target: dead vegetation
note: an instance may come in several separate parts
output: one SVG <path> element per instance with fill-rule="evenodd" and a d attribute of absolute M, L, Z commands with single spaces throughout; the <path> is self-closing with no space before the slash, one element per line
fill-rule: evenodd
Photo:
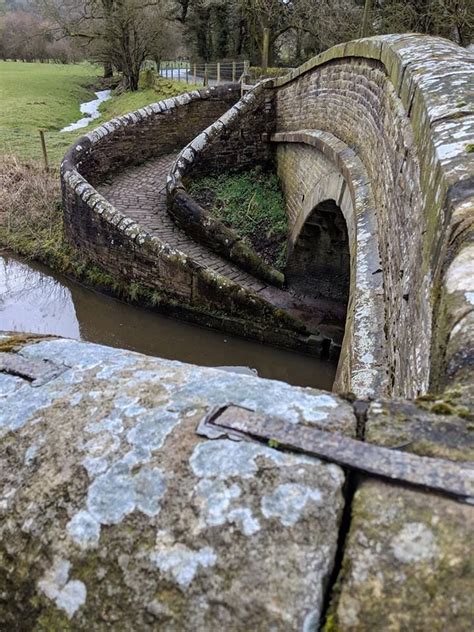
<path fill-rule="evenodd" d="M 49 263 L 62 246 L 62 216 L 60 202 L 60 187 L 58 174 L 54 172 L 47 172 L 35 163 L 23 163 L 13 156 L 2 156 L 0 160 L 0 245 L 10 249 L 29 258 L 35 259 Z"/>
<path fill-rule="evenodd" d="M 0 250 L 4 248 L 29 259 L 44 263 L 56 272 L 62 274 L 75 281 L 127 301 L 155 306 L 161 300 L 158 294 L 136 284 L 115 278 L 107 272 L 86 258 L 70 244 L 64 238 L 59 175 L 57 171 L 47 172 L 36 162 L 23 163 L 13 156 L 2 156 L 0 160 Z"/>

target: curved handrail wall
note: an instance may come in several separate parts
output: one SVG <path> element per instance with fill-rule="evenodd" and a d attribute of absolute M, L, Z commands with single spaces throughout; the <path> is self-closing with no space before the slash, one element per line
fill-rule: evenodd
<path fill-rule="evenodd" d="M 277 133 L 314 129 L 332 134 L 354 149 L 363 164 L 371 183 L 378 220 L 378 234 L 385 299 L 385 337 L 389 358 L 390 392 L 413 397 L 446 378 L 446 369 L 454 352 L 461 362 L 460 350 L 449 349 L 452 325 L 472 311 L 467 288 L 473 289 L 466 272 L 459 280 L 461 266 L 454 263 L 457 256 L 462 256 L 472 229 L 474 157 L 468 150 L 474 140 L 474 110 L 470 93 L 473 65 L 468 52 L 443 39 L 414 35 L 392 35 L 359 40 L 334 47 L 287 75 L 274 81 Z M 447 284 L 446 268 L 454 265 L 460 272 L 451 274 L 451 283 Z"/>
<path fill-rule="evenodd" d="M 186 94 L 154 104 L 108 122 L 78 140 L 66 155 L 61 165 L 61 175 L 65 233 L 69 240 L 89 259 L 120 279 L 140 284 L 154 294 L 154 301 L 164 311 L 169 310 L 193 321 L 210 323 L 225 330 L 246 335 L 261 340 L 292 347 L 302 346 L 307 336 L 304 326 L 293 318 L 249 290 L 213 271 L 198 264 L 179 250 L 171 248 L 114 207 L 94 188 L 94 184 L 113 171 L 184 146 L 199 131 L 220 116 L 238 97 L 238 88 L 220 87 Z"/>

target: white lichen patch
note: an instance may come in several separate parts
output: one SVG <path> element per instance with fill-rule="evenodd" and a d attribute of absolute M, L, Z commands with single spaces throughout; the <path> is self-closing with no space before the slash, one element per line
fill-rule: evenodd
<path fill-rule="evenodd" d="M 127 434 L 127 440 L 133 446 L 147 450 L 157 450 L 162 447 L 166 438 L 179 422 L 179 416 L 173 412 L 151 411 L 140 416 L 140 421 Z"/>
<path fill-rule="evenodd" d="M 272 494 L 263 496 L 261 503 L 261 508 L 263 515 L 267 518 L 278 518 L 284 526 L 292 526 L 298 522 L 306 505 L 310 503 L 321 506 L 323 502 L 323 495 L 319 489 L 314 489 L 302 484 L 287 483 L 278 486 Z"/>
<path fill-rule="evenodd" d="M 34 444 L 29 447 L 28 448 L 25 453 L 24 460 L 25 465 L 29 465 L 32 463 L 36 456 L 39 448 L 39 444 Z"/>
<path fill-rule="evenodd" d="M 197 445 L 190 459 L 191 467 L 195 475 L 202 479 L 196 487 L 196 503 L 199 509 L 201 520 L 208 526 L 219 526 L 229 522 L 235 524 L 244 535 L 251 536 L 262 528 L 261 518 L 278 518 L 282 525 L 286 527 L 294 526 L 300 519 L 306 506 L 311 505 L 321 507 L 324 503 L 325 495 L 320 489 L 296 482 L 281 483 L 271 494 L 265 495 L 259 499 L 261 514 L 257 515 L 245 501 L 245 497 L 240 486 L 228 479 L 236 477 L 244 479 L 258 478 L 260 468 L 266 469 L 270 466 L 262 459 L 267 459 L 271 463 L 270 467 L 291 469 L 292 477 L 305 478 L 306 471 L 303 465 L 315 465 L 315 461 L 303 456 L 285 454 L 264 446 L 248 442 L 237 442 L 225 439 L 218 439 Z M 328 474 L 332 484 L 342 485 L 343 477 L 338 467 L 318 465 Z"/>
<path fill-rule="evenodd" d="M 95 547 L 98 544 L 100 536 L 100 524 L 87 510 L 81 510 L 71 519 L 67 525 L 67 530 L 72 539 L 83 548 Z"/>
<path fill-rule="evenodd" d="M 470 246 L 464 248 L 456 257 L 450 266 L 446 275 L 446 284 L 447 290 L 450 294 L 457 291 L 466 293 L 474 291 L 474 246 Z"/>
<path fill-rule="evenodd" d="M 260 522 L 253 516 L 250 508 L 239 505 L 235 506 L 234 501 L 238 499 L 241 495 L 241 488 L 236 483 L 229 485 L 224 481 L 212 479 L 202 479 L 197 486 L 197 499 L 201 509 L 201 514 L 207 526 L 218 526 L 228 523 L 235 523 L 245 535 L 252 535 L 260 530 Z"/>
<path fill-rule="evenodd" d="M 95 479 L 88 489 L 86 507 L 73 516 L 67 527 L 69 534 L 76 543 L 83 548 L 96 545 L 99 541 L 101 525 L 119 524 L 125 516 L 136 510 L 140 511 L 150 517 L 156 516 L 160 511 L 162 499 L 166 491 L 166 478 L 163 472 L 157 468 L 147 468 L 141 467 L 136 473 L 131 470 L 150 461 L 150 455 L 149 451 L 131 451 Z M 103 460 L 95 460 L 95 465 L 97 469 L 97 461 L 103 467 Z M 83 464 L 91 466 L 91 459 Z M 91 470 L 96 474 L 96 469 Z"/>
<path fill-rule="evenodd" d="M 251 376 L 226 373 L 200 369 L 195 376 L 191 375 L 186 385 L 176 391 L 174 395 L 174 400 L 176 404 L 182 399 L 197 404 L 204 404 L 208 406 L 222 406 L 230 402 L 243 407 L 281 417 L 291 423 L 298 423 L 303 420 L 309 424 L 313 423 L 323 425 L 329 424 L 331 415 L 341 404 L 336 398 L 329 394 L 315 392 L 310 389 L 298 388 L 279 382 L 271 380 L 257 380 Z M 207 379 L 203 380 L 203 371 Z"/>
<path fill-rule="evenodd" d="M 22 378 L 5 373 L 0 373 L 0 399 L 4 399 L 11 393 L 13 393 L 19 389 L 24 385 L 24 381 Z"/>
<path fill-rule="evenodd" d="M 277 464 L 284 464 L 286 458 L 283 454 L 269 448 L 248 442 L 236 442 L 224 439 L 201 443 L 196 446 L 190 461 L 192 469 L 196 476 L 215 478 L 223 480 L 233 476 L 245 478 L 254 476 L 258 469 L 256 457 L 265 457 Z"/>
<path fill-rule="evenodd" d="M 192 582 L 200 567 L 207 568 L 214 566 L 217 560 L 217 556 L 211 547 L 203 547 L 195 551 L 182 544 L 175 544 L 171 546 L 161 546 L 150 555 L 150 559 L 163 573 L 170 573 L 176 583 L 182 588 L 187 588 Z"/>
<path fill-rule="evenodd" d="M 86 587 L 82 581 L 76 580 L 68 580 L 71 566 L 69 560 L 57 559 L 50 570 L 48 570 L 38 584 L 39 589 L 51 600 L 55 602 L 57 607 L 65 611 L 70 620 L 79 608 L 85 603 L 87 594 Z"/>
<path fill-rule="evenodd" d="M 152 517 L 156 516 L 160 510 L 161 502 L 166 490 L 166 479 L 164 474 L 158 468 L 150 469 L 143 468 L 134 476 L 133 480 L 135 495 L 136 508 L 147 516 Z"/>
<path fill-rule="evenodd" d="M 2 381 L 0 386 L 6 386 L 8 392 L 0 407 L 0 437 L 4 436 L 7 432 L 18 430 L 24 426 L 30 419 L 42 409 L 46 408 L 51 405 L 58 393 L 55 388 L 31 388 L 29 384 L 25 384 L 23 379 L 24 385 L 14 389 L 15 383 L 10 381 Z"/>
<path fill-rule="evenodd" d="M 166 483 L 164 474 L 159 469 L 141 470 L 136 474 L 125 473 L 113 467 L 97 478 L 92 484 L 89 490 L 87 501 L 87 507 L 90 514 L 101 524 L 117 524 L 128 514 L 137 509 L 150 516 L 154 516 L 159 512 L 161 500 L 166 490 Z"/>
<path fill-rule="evenodd" d="M 431 560 L 437 556 L 439 551 L 433 532 L 422 523 L 414 522 L 406 524 L 398 534 L 392 538 L 391 545 L 391 549 L 396 559 L 404 563 L 414 563 Z"/>

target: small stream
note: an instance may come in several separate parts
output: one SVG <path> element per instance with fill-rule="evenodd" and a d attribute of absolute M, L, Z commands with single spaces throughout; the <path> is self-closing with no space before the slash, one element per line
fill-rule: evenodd
<path fill-rule="evenodd" d="M 61 129 L 60 132 L 69 132 L 84 127 L 88 126 L 90 122 L 100 117 L 99 107 L 101 103 L 111 98 L 111 90 L 104 90 L 102 91 L 95 92 L 97 98 L 93 100 L 80 104 L 80 112 L 86 116 L 76 121 Z"/>
<path fill-rule="evenodd" d="M 331 389 L 335 374 L 334 364 L 305 355 L 280 349 L 159 315 L 155 312 L 133 306 L 89 289 L 52 272 L 46 267 L 36 263 L 26 263 L 14 255 L 0 252 L 0 330 L 52 334 L 123 348 L 154 356 L 207 366 L 240 366 L 255 369 L 260 376 L 284 381 L 296 385 Z"/>

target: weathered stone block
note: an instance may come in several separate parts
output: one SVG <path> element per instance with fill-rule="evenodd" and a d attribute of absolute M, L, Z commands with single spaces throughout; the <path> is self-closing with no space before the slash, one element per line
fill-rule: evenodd
<path fill-rule="evenodd" d="M 332 608 L 326 630 L 354 631 L 393 630 L 419 630 L 464 632 L 472 626 L 472 587 L 474 580 L 474 568 L 471 543 L 474 523 L 474 508 L 445 498 L 375 481 L 365 481 L 359 488 L 353 501 L 351 525 L 335 602 Z"/>
<path fill-rule="evenodd" d="M 253 443 L 203 439 L 195 434 L 196 423 L 213 407 L 231 402 L 301 423 L 353 434 L 356 422 L 350 405 L 330 394 L 252 377 L 160 360 L 121 350 L 67 340 L 57 340 L 28 345 L 19 352 L 25 358 L 47 359 L 67 369 L 57 378 L 39 387 L 12 375 L 0 374 L 0 474 L 1 500 L 0 545 L 2 593 L 0 619 L 6 627 L 22 626 L 29 629 L 101 630 L 106 627 L 177 630 L 308 630 L 318 628 L 324 593 L 334 561 L 343 503 L 344 475 L 339 467 Z"/>

